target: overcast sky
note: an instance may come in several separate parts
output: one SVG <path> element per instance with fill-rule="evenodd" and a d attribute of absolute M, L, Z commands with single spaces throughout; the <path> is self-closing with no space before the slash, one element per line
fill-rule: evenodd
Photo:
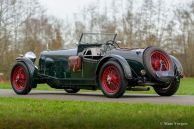
<path fill-rule="evenodd" d="M 73 18 L 74 13 L 79 12 L 83 6 L 86 6 L 92 3 L 97 0 L 39 0 L 42 6 L 46 8 L 49 15 L 53 15 L 59 18 L 65 19 L 68 16 L 70 19 Z M 166 4 L 166 6 L 170 6 L 171 8 L 175 6 L 176 5 L 180 5 L 186 4 L 193 0 L 165 0 Z M 142 0 L 134 0 L 136 5 L 137 6 L 141 4 Z M 108 4 L 108 2 L 113 1 L 111 0 L 106 0 Z M 105 0 L 100 0 L 102 4 Z"/>
<path fill-rule="evenodd" d="M 39 0 L 42 5 L 47 9 L 47 13 L 51 15 L 53 15 L 59 18 L 64 18 L 62 19 L 66 18 L 66 16 L 72 17 L 74 13 L 78 12 L 82 7 L 91 3 L 95 1 L 96 0 Z"/>

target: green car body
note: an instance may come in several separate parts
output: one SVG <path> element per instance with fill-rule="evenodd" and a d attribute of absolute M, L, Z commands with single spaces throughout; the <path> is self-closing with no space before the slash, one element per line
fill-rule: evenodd
<path fill-rule="evenodd" d="M 156 64 L 159 62 L 155 62 L 151 64 L 147 63 L 151 58 L 146 59 L 148 53 L 155 50 L 161 52 L 165 52 L 159 48 L 153 47 L 149 47 L 145 49 L 125 49 L 119 48 L 116 39 L 116 35 L 112 35 L 113 39 L 105 39 L 104 42 L 88 43 L 90 42 L 81 42 L 86 34 L 82 34 L 80 41 L 76 48 L 73 49 L 52 51 L 48 50 L 42 52 L 39 60 L 39 64 L 37 68 L 34 64 L 35 58 L 31 58 L 27 56 L 17 58 L 17 62 L 22 62 L 28 69 L 31 81 L 29 82 L 30 88 L 35 88 L 38 84 L 42 83 L 46 83 L 53 88 L 62 89 L 91 89 L 89 90 L 103 89 L 99 85 L 103 75 L 100 76 L 100 72 L 103 72 L 102 68 L 107 62 L 111 61 L 116 63 L 121 67 L 123 76 L 127 83 L 127 87 L 124 89 L 129 89 L 133 90 L 137 86 L 142 86 L 142 91 L 145 86 L 168 85 L 172 82 L 170 81 L 177 78 L 179 82 L 183 74 L 183 70 L 181 65 L 179 61 L 174 57 L 167 54 L 168 58 L 164 58 L 166 55 L 159 54 L 161 61 L 165 60 L 159 64 Z M 171 65 L 168 70 L 160 71 L 153 71 L 158 74 L 156 75 L 150 72 L 150 65 L 154 65 L 154 67 L 158 65 L 162 68 L 164 63 L 167 59 L 170 61 L 165 65 Z M 112 92 L 108 97 L 119 97 L 122 95 L 115 96 L 111 96 Z M 154 56 L 152 57 L 156 60 L 159 59 Z M 12 75 L 14 72 L 14 68 L 13 66 Z M 14 81 L 12 83 L 14 89 Z M 13 90 L 17 93 L 16 89 Z M 14 76 L 11 76 L 13 80 Z"/>

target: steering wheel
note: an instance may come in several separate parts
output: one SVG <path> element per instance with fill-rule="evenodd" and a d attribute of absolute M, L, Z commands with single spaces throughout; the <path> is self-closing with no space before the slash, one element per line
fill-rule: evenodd
<path fill-rule="evenodd" d="M 114 47 L 115 48 L 119 47 L 119 46 L 116 42 L 112 40 L 109 40 L 104 44 L 109 46 L 110 45 Z"/>
<path fill-rule="evenodd" d="M 116 42 L 112 40 L 108 40 L 104 45 L 102 45 L 101 53 L 103 54 L 107 52 L 108 51 L 112 50 L 114 48 L 119 48 L 119 46 Z"/>

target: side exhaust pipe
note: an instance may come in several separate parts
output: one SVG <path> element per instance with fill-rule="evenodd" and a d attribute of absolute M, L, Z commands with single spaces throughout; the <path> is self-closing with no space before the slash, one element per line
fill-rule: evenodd
<path fill-rule="evenodd" d="M 129 89 L 132 91 L 149 91 L 151 89 L 148 87 L 134 87 Z"/>

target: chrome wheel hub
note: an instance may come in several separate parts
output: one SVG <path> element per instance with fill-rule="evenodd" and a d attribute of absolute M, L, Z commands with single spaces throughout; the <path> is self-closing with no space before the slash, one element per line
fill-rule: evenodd
<path fill-rule="evenodd" d="M 111 78 L 109 74 L 107 77 L 107 82 L 110 86 L 111 82 Z"/>

